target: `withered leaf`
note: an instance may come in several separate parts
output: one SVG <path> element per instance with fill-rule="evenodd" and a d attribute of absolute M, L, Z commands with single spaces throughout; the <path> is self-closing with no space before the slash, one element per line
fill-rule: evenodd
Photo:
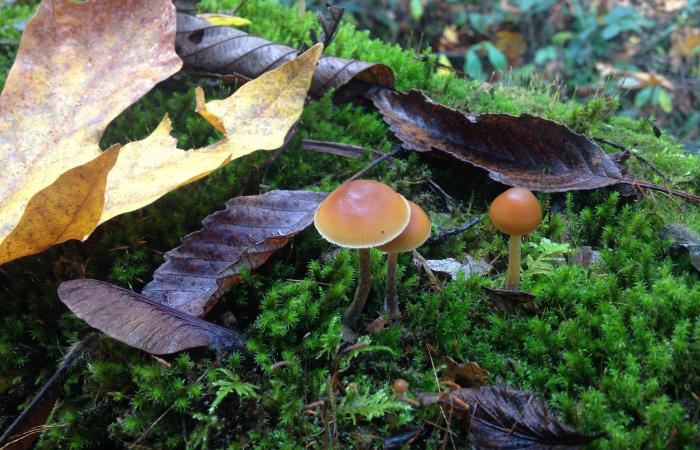
<path fill-rule="evenodd" d="M 139 294 L 102 281 L 87 279 L 77 279 L 62 283 L 58 289 L 58 297 L 75 315 L 109 336 L 128 345 L 156 355 L 168 354 L 196 347 L 207 347 L 219 350 L 243 346 L 246 340 L 240 333 L 214 324 L 153 301 Z"/>
<path fill-rule="evenodd" d="M 584 136 L 574 133 L 561 124 L 531 115 L 514 116 L 506 114 L 488 114 L 473 116 L 435 103 L 421 92 L 414 90 L 407 93 L 400 93 L 384 89 L 374 91 L 372 99 L 397 137 L 404 143 L 404 147 L 421 152 L 436 151 L 489 171 L 490 177 L 501 183 L 543 192 L 557 192 L 604 187 L 618 183 L 622 176 L 618 168 L 597 145 Z"/>
<path fill-rule="evenodd" d="M 436 103 L 419 91 L 413 90 L 404 94 L 387 89 L 377 88 L 369 91 L 368 95 L 405 148 L 420 152 L 429 152 L 454 159 L 488 171 L 490 177 L 501 183 L 541 192 L 563 192 L 575 190 L 589 190 L 619 184 L 625 184 L 661 191 L 699 202 L 700 196 L 668 188 L 644 181 L 625 178 L 618 167 L 600 147 L 587 137 L 576 133 L 559 123 L 532 115 L 486 114 L 475 116 Z"/>
<path fill-rule="evenodd" d="M 528 316 L 538 314 L 540 311 L 535 302 L 535 296 L 529 293 L 523 291 L 503 289 L 498 289 L 483 287 L 494 307 L 499 313 L 504 315 L 509 314 L 522 314 Z"/>
<path fill-rule="evenodd" d="M 42 431 L 41 426 L 45 424 L 60 396 L 63 384 L 71 372 L 83 358 L 95 341 L 95 335 L 93 334 L 72 346 L 59 365 L 56 371 L 41 388 L 32 401 L 0 437 L 0 448 L 4 450 L 20 450 L 29 449 Z"/>
<path fill-rule="evenodd" d="M 476 389 L 470 388 L 453 390 L 447 394 L 419 394 L 423 405 L 438 404 L 444 408 L 450 408 L 454 416 L 461 419 L 469 431 L 468 439 L 477 449 L 559 449 L 580 448 L 605 435 L 587 436 L 562 423 L 555 417 L 550 415 L 546 405 L 536 398 L 535 392 L 515 390 L 506 385 L 492 385 Z"/>
<path fill-rule="evenodd" d="M 474 362 L 469 362 L 462 364 L 460 364 L 451 357 L 446 357 L 447 368 L 441 373 L 441 380 L 446 381 L 451 381 L 456 383 L 463 387 L 471 387 L 478 388 L 487 385 L 488 381 L 488 372 L 480 367 L 478 363 Z"/>
<path fill-rule="evenodd" d="M 326 3 L 326 9 L 328 10 L 328 14 L 324 14 L 321 10 L 317 14 L 317 20 L 322 29 L 321 34 L 317 36 L 314 29 L 310 30 L 311 38 L 314 43 L 322 43 L 326 49 L 331 44 L 339 29 L 344 12 L 344 8 L 339 7 Z"/>
<path fill-rule="evenodd" d="M 204 19 L 184 14 L 177 14 L 177 27 L 176 50 L 187 66 L 203 70 L 210 73 L 237 75 L 247 78 L 254 78 L 297 56 L 300 51 L 287 46 L 273 43 L 263 38 L 251 35 L 237 29 L 226 27 L 214 27 Z M 329 89 L 336 88 L 336 97 L 342 97 L 348 95 L 354 81 L 390 88 L 394 87 L 394 75 L 392 69 L 383 64 L 351 60 L 328 56 L 320 59 L 313 77 L 310 92 L 313 97 L 320 97 Z"/>
<path fill-rule="evenodd" d="M 314 213 L 319 203 L 326 197 L 327 193 L 307 191 L 272 191 L 263 195 L 235 197 L 226 203 L 226 209 L 214 213 L 203 220 L 203 229 L 184 237 L 181 245 L 165 254 L 165 263 L 156 270 L 152 281 L 143 288 L 142 294 L 156 301 L 195 316 L 202 316 L 212 308 L 224 292 L 240 278 L 240 270 L 258 268 L 276 251 L 284 246 L 298 233 L 302 231 L 312 223 Z"/>
<path fill-rule="evenodd" d="M 7 169 L 0 183 L 0 264 L 37 252 L 69 239 L 85 239 L 97 225 L 117 215 L 145 206 L 170 191 L 205 176 L 230 161 L 259 149 L 272 150 L 281 146 L 287 133 L 300 116 L 322 46 L 318 45 L 245 85 L 229 98 L 204 104 L 203 95 L 198 96 L 198 111 L 224 135 L 221 140 L 207 147 L 190 151 L 178 150 L 176 139 L 170 135 L 170 122 L 167 115 L 152 134 L 143 140 L 113 147 L 103 153 L 97 144 L 107 124 L 130 104 L 180 68 L 181 62 L 173 50 L 177 16 L 170 0 L 111 2 L 107 0 L 95 0 L 80 3 L 68 0 L 44 0 L 27 26 L 16 58 L 0 97 L 0 157 Z"/>

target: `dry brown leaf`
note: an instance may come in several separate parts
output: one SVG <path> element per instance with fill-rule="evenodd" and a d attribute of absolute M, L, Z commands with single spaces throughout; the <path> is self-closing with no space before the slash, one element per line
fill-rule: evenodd
<path fill-rule="evenodd" d="M 691 58 L 700 55 L 700 28 L 678 29 L 671 35 L 672 45 L 669 54 L 671 57 L 672 63 L 675 68 L 679 67 L 682 63 L 681 58 Z"/>
<path fill-rule="evenodd" d="M 223 127 L 224 139 L 206 148 L 187 152 L 177 149 L 168 118 L 146 139 L 100 152 L 98 142 L 106 126 L 112 119 L 156 84 L 179 69 L 181 62 L 174 52 L 175 10 L 168 0 L 111 2 L 104 0 L 76 3 L 69 0 L 46 0 L 28 24 L 15 62 L 0 97 L 0 158 L 8 167 L 0 186 L 0 264 L 39 251 L 69 239 L 85 239 L 98 224 L 120 214 L 145 206 L 166 193 L 202 177 L 230 161 L 258 149 L 273 149 L 281 146 L 288 130 L 298 120 L 321 48 L 317 45 L 301 56 L 260 77 L 227 99 L 199 106 L 209 112 L 207 119 Z"/>
<path fill-rule="evenodd" d="M 226 202 L 226 209 L 212 214 L 203 220 L 204 228 L 183 238 L 181 245 L 165 254 L 165 263 L 155 271 L 152 281 L 143 288 L 142 294 L 153 300 L 195 316 L 202 316 L 211 309 L 226 290 L 240 279 L 241 269 L 255 269 L 264 263 L 274 252 L 287 244 L 293 237 L 311 224 L 315 210 L 327 194 L 322 192 L 302 191 L 272 191 L 262 195 L 236 197 Z"/>
<path fill-rule="evenodd" d="M 247 78 L 254 78 L 267 71 L 279 66 L 285 61 L 295 58 L 299 51 L 286 45 L 276 44 L 260 37 L 248 34 L 240 30 L 227 27 L 212 27 L 206 20 L 185 14 L 177 14 L 177 51 L 187 66 L 203 70 L 210 73 L 242 75 Z M 391 68 L 382 64 L 326 56 L 319 60 L 309 93 L 318 98 L 331 88 L 336 88 L 335 99 L 348 99 L 354 96 L 357 82 L 391 88 L 394 86 L 394 74 Z"/>
<path fill-rule="evenodd" d="M 87 279 L 77 279 L 64 282 L 58 287 L 58 297 L 77 316 L 109 336 L 131 346 L 156 355 L 169 354 L 196 347 L 207 347 L 218 350 L 222 350 L 240 347 L 245 344 L 246 338 L 238 332 L 214 324 L 153 301 L 139 294 L 102 281 Z"/>
<path fill-rule="evenodd" d="M 501 183 L 541 192 L 559 192 L 594 189 L 619 184 L 651 189 L 671 194 L 700 203 L 700 196 L 641 180 L 626 178 L 610 157 L 600 147 L 587 137 L 572 131 L 564 125 L 534 115 L 484 114 L 475 116 L 436 103 L 419 91 L 413 90 L 405 94 L 380 88 L 371 90 L 368 96 L 373 102 L 405 149 L 422 152 L 453 161 L 465 163 L 488 171 L 490 178 Z"/>
<path fill-rule="evenodd" d="M 517 390 L 502 384 L 486 386 L 478 389 L 472 388 L 455 389 L 441 394 L 425 393 L 418 394 L 422 404 L 427 405 L 437 404 L 447 411 L 449 415 L 458 418 L 469 432 L 468 440 L 477 449 L 551 449 L 580 448 L 605 435 L 605 433 L 591 436 L 585 435 L 562 423 L 550 413 L 546 405 L 536 398 L 535 392 Z"/>
<path fill-rule="evenodd" d="M 522 34 L 518 32 L 502 30 L 497 32 L 495 46 L 501 50 L 507 57 L 510 66 L 515 67 L 521 64 L 523 56 L 526 53 L 528 46 Z"/>
<path fill-rule="evenodd" d="M 441 381 L 449 381 L 454 382 L 463 387 L 471 387 L 478 388 L 488 384 L 488 372 L 480 367 L 478 363 L 474 362 L 469 362 L 462 364 L 460 364 L 450 357 L 446 357 L 447 368 L 441 373 Z"/>

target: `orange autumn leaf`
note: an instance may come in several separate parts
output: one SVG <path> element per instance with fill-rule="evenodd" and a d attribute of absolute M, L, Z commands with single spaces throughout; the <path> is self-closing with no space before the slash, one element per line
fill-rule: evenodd
<path fill-rule="evenodd" d="M 288 130 L 298 120 L 321 47 L 314 47 L 297 59 L 263 75 L 218 104 L 230 105 L 213 112 L 213 117 L 227 126 L 222 140 L 205 148 L 187 151 L 177 149 L 168 118 L 146 139 L 102 151 L 97 144 L 107 124 L 159 82 L 179 70 L 181 63 L 174 50 L 175 10 L 169 0 L 92 0 L 83 4 L 67 0 L 45 0 L 27 26 L 15 61 L 0 97 L 0 159 L 6 168 L 0 187 L 0 264 L 39 251 L 66 240 L 86 238 L 98 224 L 116 215 L 142 207 L 178 187 L 200 178 L 230 161 L 258 149 L 273 149 L 280 146 Z"/>

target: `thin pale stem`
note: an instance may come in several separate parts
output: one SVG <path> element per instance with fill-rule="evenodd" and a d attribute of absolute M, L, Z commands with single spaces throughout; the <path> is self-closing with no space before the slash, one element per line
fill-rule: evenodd
<path fill-rule="evenodd" d="M 519 288 L 520 271 L 521 261 L 521 244 L 522 236 L 512 235 L 511 234 L 509 244 L 509 251 L 507 275 L 506 288 L 512 290 L 518 290 Z"/>
<path fill-rule="evenodd" d="M 344 314 L 343 322 L 346 326 L 351 327 L 357 319 L 364 308 L 370 289 L 372 280 L 370 258 L 370 249 L 359 249 L 359 267 L 358 280 L 354 298 L 352 303 L 347 309 Z"/>
<path fill-rule="evenodd" d="M 398 302 L 396 278 L 398 253 L 388 253 L 387 258 L 386 298 L 385 305 L 385 314 L 395 320 L 400 318 L 400 314 Z"/>

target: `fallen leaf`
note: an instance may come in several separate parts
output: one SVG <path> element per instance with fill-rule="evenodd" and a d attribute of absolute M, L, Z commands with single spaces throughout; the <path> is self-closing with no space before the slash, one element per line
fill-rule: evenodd
<path fill-rule="evenodd" d="M 184 14 L 178 14 L 176 46 L 178 53 L 187 66 L 218 74 L 234 74 L 249 78 L 255 78 L 264 73 L 297 56 L 299 51 L 287 46 L 273 43 L 260 37 L 250 35 L 240 30 L 226 27 L 212 27 L 206 20 Z M 345 98 L 354 94 L 354 81 L 391 88 L 394 84 L 394 75 L 392 70 L 384 64 L 343 59 L 329 56 L 321 58 L 314 74 L 311 86 L 310 93 L 313 97 L 321 97 L 327 90 L 335 88 L 335 98 Z"/>
<path fill-rule="evenodd" d="M 527 292 L 502 289 L 495 289 L 484 287 L 485 290 L 494 308 L 502 315 L 513 314 L 523 314 L 529 316 L 537 314 L 541 312 L 535 303 L 535 296 Z"/>
<path fill-rule="evenodd" d="M 31 448 L 32 444 L 42 432 L 45 424 L 51 413 L 56 402 L 60 397 L 64 382 L 75 367 L 80 363 L 95 341 L 95 334 L 73 345 L 64 357 L 55 372 L 42 387 L 31 402 L 0 437 L 0 449 L 7 450 L 23 450 Z"/>
<path fill-rule="evenodd" d="M 99 0 L 81 3 L 64 0 L 47 0 L 41 5 L 25 31 L 18 55 L 0 97 L 0 157 L 9 167 L 0 185 L 0 264 L 39 251 L 66 240 L 86 238 L 97 225 L 117 215 L 145 206 L 168 192 L 202 177 L 232 160 L 258 149 L 274 149 L 283 144 L 286 133 L 299 118 L 314 68 L 322 50 L 320 46 L 315 46 L 299 57 L 249 83 L 227 99 L 197 105 L 209 121 L 221 127 L 224 139 L 205 148 L 187 152 L 177 149 L 168 118 L 146 139 L 100 152 L 98 141 L 107 124 L 126 107 L 180 67 L 180 61 L 174 53 L 175 13 L 171 3 L 165 0 L 148 2 L 148 8 L 138 1 L 114 2 Z"/>
<path fill-rule="evenodd" d="M 212 25 L 216 26 L 220 26 L 239 27 L 250 25 L 251 21 L 247 19 L 241 17 L 224 14 L 211 14 L 199 14 L 197 17 L 204 19 Z"/>
<path fill-rule="evenodd" d="M 700 28 L 685 28 L 683 29 L 678 29 L 672 34 L 671 38 L 672 44 L 669 53 L 674 68 L 679 68 L 682 64 L 682 58 L 690 59 L 700 54 Z"/>
<path fill-rule="evenodd" d="M 77 279 L 62 283 L 58 289 L 58 297 L 76 316 L 84 320 L 91 326 L 113 338 L 130 346 L 157 355 L 168 354 L 196 347 L 207 347 L 218 350 L 242 347 L 245 343 L 245 338 L 237 332 L 214 324 L 153 301 L 137 293 L 100 281 L 88 279 Z"/>
<path fill-rule="evenodd" d="M 424 405 L 437 404 L 444 408 L 451 410 L 451 414 L 461 419 L 469 431 L 467 440 L 478 449 L 549 449 L 580 448 L 605 435 L 601 434 L 592 436 L 585 435 L 566 425 L 550 414 L 546 405 L 537 399 L 534 392 L 515 390 L 506 385 L 493 385 L 475 389 L 471 388 L 455 389 L 446 394 L 418 394 Z"/>
<path fill-rule="evenodd" d="M 312 223 L 315 210 L 327 194 L 322 192 L 302 191 L 272 191 L 262 195 L 236 197 L 226 202 L 226 209 L 214 213 L 203 220 L 203 229 L 184 237 L 181 245 L 165 254 L 165 263 L 154 272 L 153 280 L 143 288 L 142 294 L 155 301 L 195 316 L 201 316 L 207 313 L 230 286 L 238 281 L 241 269 L 254 269 L 261 265 L 276 251 L 284 246 L 296 235 Z"/>
<path fill-rule="evenodd" d="M 576 133 L 561 124 L 533 115 L 486 114 L 475 116 L 435 103 L 418 90 L 401 93 L 377 87 L 366 94 L 374 103 L 398 139 L 402 141 L 404 148 L 457 160 L 488 171 L 490 178 L 504 184 L 541 192 L 565 192 L 575 190 L 587 190 L 619 184 L 625 184 L 661 191 L 700 203 L 700 196 L 668 188 L 645 181 L 624 178 L 618 167 L 600 147 L 587 137 Z"/>
<path fill-rule="evenodd" d="M 317 12 L 317 20 L 322 29 L 321 34 L 317 36 L 314 28 L 310 31 L 312 42 L 317 43 L 322 43 L 326 49 L 331 44 L 338 32 L 344 12 L 344 8 L 334 6 L 327 2 L 326 7 L 328 14 L 321 12 Z"/>
<path fill-rule="evenodd" d="M 409 149 L 421 152 L 438 152 L 487 170 L 493 179 L 504 184 L 545 192 L 558 192 L 581 189 L 590 189 L 616 184 L 622 176 L 617 167 L 597 145 L 584 136 L 574 133 L 564 126 L 552 121 L 530 115 L 514 116 L 506 114 L 488 114 L 473 116 L 435 103 L 419 91 L 413 90 L 405 94 L 382 89 L 371 96 L 374 102 L 395 134 Z"/>
<path fill-rule="evenodd" d="M 441 373 L 441 380 L 454 382 L 463 387 L 470 387 L 479 388 L 488 384 L 488 372 L 481 368 L 477 362 L 469 362 L 462 364 L 457 363 L 452 357 L 446 357 L 447 368 Z"/>
<path fill-rule="evenodd" d="M 496 33 L 496 39 L 495 46 L 503 52 L 508 57 L 509 66 L 516 67 L 522 63 L 523 56 L 526 52 L 528 47 L 524 37 L 521 33 L 512 31 L 501 30 Z"/>

